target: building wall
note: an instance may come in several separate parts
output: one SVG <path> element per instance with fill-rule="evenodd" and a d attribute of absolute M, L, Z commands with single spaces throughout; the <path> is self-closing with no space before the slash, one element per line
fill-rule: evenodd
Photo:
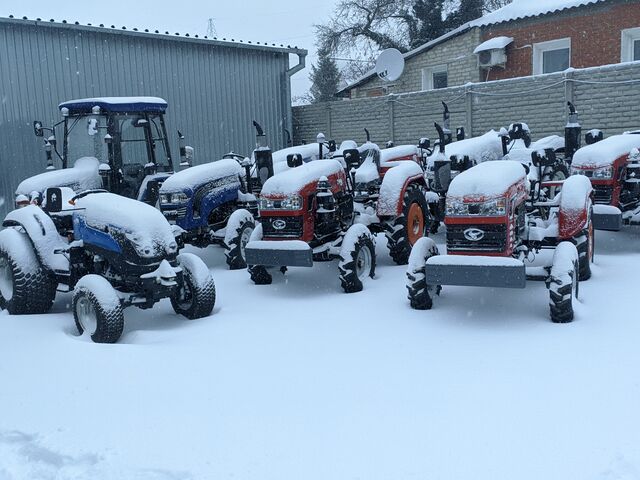
<path fill-rule="evenodd" d="M 478 136 L 491 129 L 498 130 L 514 122 L 523 121 L 529 125 L 535 139 L 554 134 L 562 135 L 566 120 L 566 102 L 571 101 L 576 104 L 584 131 L 594 128 L 602 128 L 607 136 L 640 127 L 640 62 L 592 68 L 570 72 L 489 82 L 418 93 L 336 102 L 325 104 L 294 107 L 294 143 L 311 142 L 320 130 L 329 138 L 339 141 L 351 139 L 361 142 L 365 141 L 364 127 L 371 131 L 373 141 L 382 145 L 390 139 L 399 144 L 416 144 L 421 137 L 438 138 L 433 123 L 442 119 L 442 100 L 447 102 L 451 111 L 451 127 L 464 126 L 468 134 Z"/>
<path fill-rule="evenodd" d="M 64 100 L 98 96 L 160 96 L 168 101 L 167 121 L 174 161 L 178 161 L 177 128 L 185 134 L 188 144 L 195 148 L 195 163 L 212 162 L 231 150 L 248 155 L 255 146 L 254 119 L 262 124 L 274 148 L 284 147 L 286 128 L 291 118 L 288 70 L 289 54 L 287 50 L 222 45 L 217 42 L 67 25 L 18 20 L 0 19 L 0 215 L 13 205 L 13 192 L 22 179 L 43 171 L 46 163 L 41 140 L 33 136 L 32 123 L 35 118 L 50 126 L 61 118 L 57 105 Z"/>
<path fill-rule="evenodd" d="M 520 77 L 532 75 L 532 45 L 535 43 L 571 37 L 571 67 L 582 68 L 619 63 L 621 59 L 621 30 L 640 26 L 640 3 L 636 0 L 622 2 L 608 2 L 590 5 L 533 19 L 520 20 L 484 27 L 482 33 L 482 41 L 499 36 L 514 37 L 514 42 L 507 47 L 507 62 L 504 69 L 494 68 L 488 74 L 488 80 Z"/>
<path fill-rule="evenodd" d="M 480 42 L 480 30 L 475 28 L 436 46 L 424 53 L 418 54 L 406 60 L 404 72 L 400 79 L 394 82 L 385 82 L 376 76 L 366 83 L 353 89 L 351 93 L 351 98 L 361 98 L 385 95 L 391 93 L 404 93 L 422 91 L 422 71 L 425 67 L 447 65 L 449 86 L 462 85 L 466 83 L 479 81 L 479 73 L 476 56 L 472 53 L 474 49 Z"/>

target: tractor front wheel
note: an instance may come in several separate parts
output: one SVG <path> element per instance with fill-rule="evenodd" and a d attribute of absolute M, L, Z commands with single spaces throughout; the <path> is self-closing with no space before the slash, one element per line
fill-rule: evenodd
<path fill-rule="evenodd" d="M 186 253 L 182 253 L 177 257 L 183 272 L 182 283 L 177 294 L 171 298 L 171 303 L 175 312 L 189 319 L 196 319 L 208 316 L 211 314 L 215 305 L 216 295 L 215 283 L 208 268 L 200 258 L 192 254 Z"/>
<path fill-rule="evenodd" d="M 407 287 L 411 308 L 418 310 L 428 310 L 433 307 L 433 295 L 439 295 L 442 287 L 433 285 L 427 285 L 426 280 L 426 263 L 428 259 L 439 254 L 438 249 L 434 241 L 430 238 L 423 238 L 418 240 L 413 248 L 409 259 L 407 271 Z"/>
<path fill-rule="evenodd" d="M 272 278 L 271 274 L 267 271 L 266 267 L 259 265 L 250 265 L 248 268 L 250 275 L 251 280 L 257 285 L 268 285 L 272 283 Z"/>
<path fill-rule="evenodd" d="M 573 299 L 578 297 L 579 283 L 579 266 L 578 253 L 576 247 L 570 241 L 562 242 L 558 245 L 554 254 L 550 275 L 548 280 L 550 300 L 550 311 L 551 321 L 555 323 L 568 323 L 574 320 Z"/>
<path fill-rule="evenodd" d="M 386 233 L 388 249 L 391 257 L 395 263 L 400 265 L 407 264 L 413 245 L 421 238 L 427 235 L 430 227 L 429 223 L 429 206 L 426 200 L 422 186 L 414 183 L 408 186 L 403 197 L 402 213 L 395 218 L 390 228 Z"/>
<path fill-rule="evenodd" d="M 375 274 L 376 259 L 375 252 L 375 244 L 372 235 L 368 229 L 362 225 L 355 224 L 347 232 L 340 253 L 339 272 L 339 276 L 343 290 L 347 293 L 354 293 L 363 290 L 363 281 L 368 277 L 373 278 Z"/>
<path fill-rule="evenodd" d="M 124 325 L 124 317 L 123 308 L 119 296 L 108 280 L 98 275 L 90 274 L 81 278 L 74 289 L 72 305 L 75 323 L 80 335 L 86 332 L 94 343 L 116 343 L 123 333 Z"/>
<path fill-rule="evenodd" d="M 255 222 L 252 215 L 246 209 L 241 209 L 233 212 L 228 221 L 227 226 L 227 233 L 224 241 L 226 261 L 230 269 L 234 270 L 246 268 L 246 263 L 244 251 L 247 244 L 255 228 Z"/>
<path fill-rule="evenodd" d="M 579 281 L 585 281 L 591 278 L 591 264 L 593 261 L 595 249 L 595 238 L 593 226 L 591 222 L 589 222 L 588 226 L 572 239 L 572 242 L 576 247 L 579 257 Z"/>

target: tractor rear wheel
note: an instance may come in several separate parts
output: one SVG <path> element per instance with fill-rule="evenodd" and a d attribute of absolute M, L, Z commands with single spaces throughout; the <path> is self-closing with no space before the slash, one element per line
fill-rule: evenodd
<path fill-rule="evenodd" d="M 433 295 L 439 295 L 442 287 L 433 285 L 427 285 L 426 280 L 426 263 L 429 258 L 439 254 L 438 249 L 434 241 L 430 238 L 422 238 L 414 245 L 409 259 L 409 263 L 407 271 L 407 287 L 411 308 L 418 310 L 428 310 L 433 307 Z"/>
<path fill-rule="evenodd" d="M 13 228 L 6 228 L 0 232 L 0 308 L 5 309 L 12 315 L 25 314 L 43 314 L 49 311 L 56 295 L 57 283 L 53 275 L 42 266 L 34 251 L 33 247 L 27 236 Z"/>
<path fill-rule="evenodd" d="M 387 241 L 387 245 L 391 257 L 395 263 L 400 265 L 407 264 L 413 245 L 420 239 L 428 234 L 430 226 L 429 206 L 426 200 L 422 186 L 415 183 L 408 186 L 403 197 L 402 213 L 394 219 L 393 223 L 386 232 Z"/>
<path fill-rule="evenodd" d="M 74 289 L 72 305 L 75 323 L 80 335 L 86 332 L 94 343 L 116 343 L 123 333 L 124 325 L 124 317 L 123 308 L 119 296 L 108 280 L 98 275 L 89 274 L 81 278 Z"/>
<path fill-rule="evenodd" d="M 554 165 L 549 167 L 548 167 L 542 177 L 541 182 L 557 182 L 566 180 L 570 175 L 568 168 L 564 163 L 558 163 Z M 548 199 L 552 199 L 560 192 L 561 187 L 554 186 L 546 187 L 546 195 Z"/>

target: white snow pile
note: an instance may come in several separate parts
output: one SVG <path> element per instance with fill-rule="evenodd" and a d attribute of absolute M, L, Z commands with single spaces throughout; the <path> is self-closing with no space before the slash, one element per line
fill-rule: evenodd
<path fill-rule="evenodd" d="M 526 172 L 522 165 L 518 162 L 505 160 L 481 163 L 461 173 L 453 179 L 449 187 L 448 195 L 452 197 L 479 196 L 477 197 L 496 197 L 501 195 L 507 191 L 511 186 L 520 181 L 526 181 Z"/>
<path fill-rule="evenodd" d="M 481 163 L 486 161 L 497 160 L 501 159 L 503 155 L 501 139 L 495 129 L 490 131 L 480 136 L 453 142 L 445 146 L 445 155 L 446 159 L 450 159 L 453 155 L 467 156 L 476 163 Z M 437 150 L 429 159 L 428 163 L 432 165 L 434 161 L 439 154 Z"/>
<path fill-rule="evenodd" d="M 30 196 L 34 191 L 43 194 L 46 189 L 52 187 L 70 187 L 76 192 L 91 189 L 100 188 L 102 185 L 102 181 L 99 175 L 98 170 L 100 163 L 95 157 L 84 157 L 77 159 L 72 168 L 48 171 L 26 179 L 20 183 L 16 191 L 16 195 L 23 195 Z"/>
<path fill-rule="evenodd" d="M 176 172 L 164 181 L 160 189 L 160 193 L 172 193 L 195 187 L 214 180 L 228 177 L 242 175 L 243 170 L 239 163 L 233 159 L 222 159 L 217 161 L 190 167 L 180 172 Z"/>
<path fill-rule="evenodd" d="M 129 233 L 128 237 L 136 246 L 139 251 L 144 251 L 148 249 L 153 253 L 158 245 L 166 247 L 174 243 L 175 239 L 170 225 L 159 210 L 147 204 L 134 200 L 110 193 L 103 192 L 90 194 L 75 200 L 75 207 L 86 210 L 82 214 L 88 226 L 99 229 L 103 229 L 109 225 Z"/>
<path fill-rule="evenodd" d="M 262 195 L 270 195 L 274 196 L 295 194 L 299 193 L 301 189 L 310 184 L 316 182 L 323 176 L 328 177 L 339 173 L 343 171 L 342 165 L 337 160 L 329 159 L 323 159 L 323 160 L 302 165 L 294 169 L 290 169 L 282 172 L 268 179 L 265 183 L 262 190 Z"/>
<path fill-rule="evenodd" d="M 417 161 L 418 153 L 417 147 L 412 145 L 402 145 L 394 147 L 386 149 L 380 150 L 380 164 L 384 167 L 392 167 L 397 165 L 401 162 L 409 160 Z"/>
<path fill-rule="evenodd" d="M 279 150 L 272 153 L 273 165 L 275 174 L 288 169 L 287 160 L 288 155 L 294 154 L 298 154 L 302 155 L 303 164 L 319 159 L 320 155 L 320 144 L 316 142 L 309 144 L 294 146 Z M 323 155 L 327 155 L 329 152 L 327 145 L 323 145 Z"/>
<path fill-rule="evenodd" d="M 607 138 L 594 144 L 584 146 L 575 153 L 572 162 L 572 167 L 584 168 L 586 169 L 603 167 L 612 165 L 616 159 L 627 155 L 635 148 L 640 148 L 640 134 L 625 133 L 627 134 L 615 135 Z"/>
<path fill-rule="evenodd" d="M 478 19 L 470 22 L 470 26 L 483 26 L 503 22 L 550 13 L 574 7 L 596 3 L 603 0 L 537 0 L 534 2 L 530 0 L 514 0 L 513 2 Z"/>
<path fill-rule="evenodd" d="M 355 170 L 355 179 L 356 183 L 364 183 L 364 184 L 380 179 L 380 173 L 377 166 L 374 161 L 372 156 L 367 156 L 359 167 Z"/>
<path fill-rule="evenodd" d="M 419 179 L 423 177 L 423 173 L 422 169 L 416 162 L 410 161 L 400 161 L 398 165 L 392 168 L 385 174 L 380 190 L 380 194 L 377 209 L 378 215 L 387 215 L 396 216 L 399 206 L 402 199 L 402 190 L 409 179 Z"/>

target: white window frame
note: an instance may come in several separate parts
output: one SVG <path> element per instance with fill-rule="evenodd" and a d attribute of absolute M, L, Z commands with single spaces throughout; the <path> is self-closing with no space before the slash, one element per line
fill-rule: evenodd
<path fill-rule="evenodd" d="M 543 74 L 543 56 L 544 52 L 569 48 L 569 67 L 571 67 L 571 40 L 570 36 L 565 38 L 537 43 L 533 43 L 533 75 L 538 75 Z"/>
<path fill-rule="evenodd" d="M 422 90 L 434 90 L 433 79 L 433 74 L 438 73 L 448 73 L 447 65 L 438 65 L 426 67 L 422 69 Z"/>
<path fill-rule="evenodd" d="M 629 62 L 634 61 L 633 56 L 634 50 L 633 46 L 635 41 L 640 40 L 640 27 L 625 29 L 621 31 L 621 62 Z"/>

